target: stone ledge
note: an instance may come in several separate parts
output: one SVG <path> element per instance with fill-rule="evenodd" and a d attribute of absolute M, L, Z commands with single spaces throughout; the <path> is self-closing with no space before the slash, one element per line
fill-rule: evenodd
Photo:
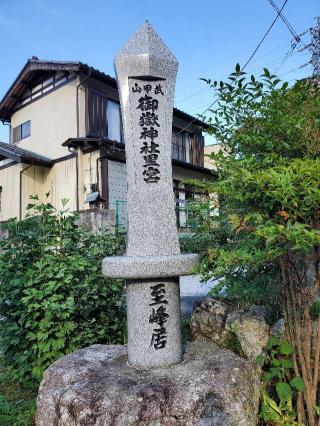
<path fill-rule="evenodd" d="M 116 256 L 104 258 L 102 264 L 102 271 L 105 276 L 109 278 L 136 279 L 161 278 L 176 277 L 184 275 L 190 275 L 193 273 L 193 269 L 199 262 L 199 254 L 176 254 L 178 255 L 148 256 Z"/>
<path fill-rule="evenodd" d="M 256 426 L 259 395 L 259 368 L 251 362 L 238 357 L 230 351 L 218 348 L 215 344 L 205 344 L 201 342 L 187 344 L 183 362 L 175 366 L 145 370 L 137 370 L 127 365 L 126 346 L 116 345 L 112 346 L 96 345 L 82 349 L 63 357 L 51 365 L 44 375 L 39 391 L 37 405 L 36 426 L 156 426 L 166 425 L 193 426 Z"/>

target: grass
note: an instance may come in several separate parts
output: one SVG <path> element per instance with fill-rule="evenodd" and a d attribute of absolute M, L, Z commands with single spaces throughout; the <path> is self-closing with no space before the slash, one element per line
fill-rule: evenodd
<path fill-rule="evenodd" d="M 37 391 L 37 386 L 34 384 L 23 383 L 21 384 L 12 380 L 0 357 L 0 426 L 30 426 L 34 425 L 34 419 L 36 404 L 35 406 Z"/>

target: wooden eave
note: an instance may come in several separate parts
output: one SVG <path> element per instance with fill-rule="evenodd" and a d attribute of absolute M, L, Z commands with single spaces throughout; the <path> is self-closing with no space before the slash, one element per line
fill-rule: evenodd
<path fill-rule="evenodd" d="M 81 138 L 70 138 L 65 141 L 62 145 L 67 147 L 74 148 L 80 148 L 84 153 L 99 149 L 102 157 L 106 156 L 119 161 L 125 161 L 125 144 L 120 143 L 116 141 L 112 141 L 105 138 L 89 138 L 83 137 Z M 186 169 L 200 172 L 212 177 L 217 176 L 217 172 L 213 170 L 200 166 L 185 162 L 180 160 L 172 159 L 172 164 Z"/>
<path fill-rule="evenodd" d="M 11 145 L 0 142 L 0 160 L 8 159 L 12 160 L 16 163 L 22 163 L 36 165 L 46 167 L 51 167 L 53 164 L 52 160 L 46 157 L 44 157 L 33 152 Z"/>
<path fill-rule="evenodd" d="M 14 111 L 16 103 L 20 100 L 26 89 L 27 89 L 36 81 L 46 77 L 52 73 L 59 71 L 68 73 L 73 72 L 86 74 L 95 79 L 112 87 L 117 88 L 117 83 L 116 79 L 82 62 L 64 61 L 50 61 L 34 59 L 29 59 L 17 77 L 4 96 L 0 103 L 0 121 L 10 123 L 12 114 Z M 211 127 L 208 124 L 174 107 L 173 112 L 174 116 L 178 117 L 186 121 L 189 127 L 193 125 L 198 127 L 205 131 Z"/>

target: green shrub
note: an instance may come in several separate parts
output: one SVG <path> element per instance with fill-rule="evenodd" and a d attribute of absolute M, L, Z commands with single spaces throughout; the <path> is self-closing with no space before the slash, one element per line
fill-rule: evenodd
<path fill-rule="evenodd" d="M 37 197 L 32 197 L 35 202 L 28 206 L 29 216 L 21 221 L 11 220 L 5 226 L 9 231 L 9 238 L 0 243 L 0 332 L 0 338 L 5 364 L 10 365 L 18 378 L 31 375 L 35 378 L 40 378 L 44 370 L 57 358 L 78 348 L 97 343 L 123 343 L 125 336 L 125 318 L 123 294 L 123 282 L 106 280 L 101 272 L 101 260 L 106 255 L 112 255 L 122 250 L 123 240 L 122 236 L 105 233 L 96 236 L 77 226 L 77 216 L 65 210 L 57 211 L 48 203 L 40 204 Z"/>
<path fill-rule="evenodd" d="M 287 82 L 283 83 L 265 68 L 261 77 L 247 75 L 238 64 L 227 80 L 221 82 L 206 80 L 207 84 L 214 89 L 216 100 L 214 109 L 210 109 L 208 120 L 213 134 L 221 144 L 220 153 L 210 155 L 217 170 L 217 180 L 213 182 L 198 182 L 197 192 L 212 194 L 197 215 L 193 227 L 198 239 L 202 239 L 202 257 L 199 270 L 204 279 L 212 278 L 220 280 L 214 291 L 246 303 L 264 303 L 275 312 L 275 318 L 282 312 L 286 325 L 287 338 L 294 349 L 297 360 L 295 364 L 296 375 L 303 378 L 306 390 L 300 393 L 297 409 L 298 422 L 314 425 L 320 421 L 316 409 L 320 362 L 317 348 L 320 342 L 320 329 L 313 326 L 310 311 L 311 305 L 320 288 L 320 217 L 319 213 L 320 197 L 320 123 L 319 119 L 320 103 L 320 89 L 314 80 L 299 81 L 289 88 Z"/>
<path fill-rule="evenodd" d="M 295 376 L 294 365 L 292 358 L 293 348 L 287 341 L 277 337 L 271 337 L 267 344 L 267 353 L 257 356 L 257 363 L 263 366 L 263 374 L 262 378 L 265 388 L 261 392 L 261 407 L 260 416 L 266 424 L 270 425 L 283 426 L 290 425 L 295 426 L 299 426 L 297 420 L 297 414 L 293 406 L 293 401 L 297 394 L 305 389 L 304 382 L 300 376 Z"/>
<path fill-rule="evenodd" d="M 29 426 L 34 425 L 34 417 L 36 409 L 36 398 L 38 387 L 28 381 L 22 383 L 12 382 L 10 371 L 3 367 L 3 360 L 0 356 L 0 426 Z"/>

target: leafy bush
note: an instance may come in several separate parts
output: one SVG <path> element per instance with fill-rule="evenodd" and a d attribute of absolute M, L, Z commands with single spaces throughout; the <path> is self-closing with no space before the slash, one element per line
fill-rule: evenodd
<path fill-rule="evenodd" d="M 261 409 L 260 416 L 266 424 L 270 424 L 280 426 L 294 425 L 298 426 L 297 415 L 293 407 L 293 400 L 298 392 L 304 391 L 305 387 L 303 380 L 298 376 L 294 376 L 294 364 L 291 358 L 293 352 L 293 348 L 286 340 L 276 337 L 271 337 L 267 344 L 267 353 L 257 357 L 257 362 L 262 365 L 264 370 L 263 379 L 266 388 L 262 390 L 261 401 Z"/>
<path fill-rule="evenodd" d="M 106 255 L 112 255 L 122 250 L 123 240 L 122 236 L 105 233 L 96 236 L 77 226 L 77 216 L 65 210 L 56 211 L 50 203 L 39 204 L 37 197 L 33 197 L 35 202 L 28 206 L 29 216 L 22 221 L 12 220 L 5 225 L 9 232 L 9 238 L 0 243 L 0 336 L 1 346 L 6 364 L 11 366 L 17 377 L 30 376 L 40 378 L 44 370 L 57 358 L 76 349 L 95 343 L 123 343 L 125 336 L 125 318 L 123 294 L 123 282 L 106 280 L 101 272 L 101 260 Z"/>
<path fill-rule="evenodd" d="M 298 421 L 313 426 L 319 422 L 318 415 L 314 408 L 318 399 L 319 374 L 320 320 L 317 327 L 313 327 L 310 308 L 320 289 L 320 217 L 319 213 L 320 197 L 320 123 L 319 119 L 320 103 L 320 92 L 317 81 L 309 80 L 297 82 L 290 88 L 265 68 L 260 77 L 248 76 L 238 65 L 226 82 L 206 82 L 214 89 L 217 100 L 208 120 L 214 134 L 221 144 L 222 150 L 217 154 L 211 154 L 217 169 L 218 179 L 214 182 L 198 182 L 199 189 L 215 195 L 204 207 L 208 213 L 197 215 L 200 219 L 195 222 L 195 233 L 204 240 L 200 270 L 205 279 L 212 277 L 220 280 L 216 290 L 223 294 L 238 296 L 239 300 L 251 300 L 256 295 L 256 304 L 266 301 L 276 310 L 281 310 L 285 319 L 287 339 L 294 348 L 293 352 L 295 375 L 304 378 L 305 390 L 298 395 L 297 407 Z"/>
<path fill-rule="evenodd" d="M 240 266 L 236 257 L 228 254 L 236 247 L 240 247 L 245 255 L 245 247 L 251 245 L 253 255 L 256 249 L 256 243 L 260 248 L 264 246 L 256 240 L 241 233 L 236 234 L 236 240 L 234 236 L 234 231 L 226 210 L 221 206 L 219 216 L 215 215 L 216 203 L 210 201 L 195 200 L 189 207 L 189 222 L 194 234 L 181 237 L 182 250 L 186 252 L 199 252 L 203 254 L 198 272 L 201 276 L 203 281 L 214 279 L 218 280 L 208 295 L 215 297 L 222 297 L 245 307 L 254 304 L 258 304 L 266 306 L 268 310 L 268 322 L 273 323 L 281 317 L 281 301 L 279 297 L 281 279 L 279 267 L 271 262 L 264 263 L 259 262 L 255 263 L 255 257 Z M 201 186 L 212 187 L 212 183 L 202 182 Z M 194 182 L 199 186 L 199 182 Z"/>

